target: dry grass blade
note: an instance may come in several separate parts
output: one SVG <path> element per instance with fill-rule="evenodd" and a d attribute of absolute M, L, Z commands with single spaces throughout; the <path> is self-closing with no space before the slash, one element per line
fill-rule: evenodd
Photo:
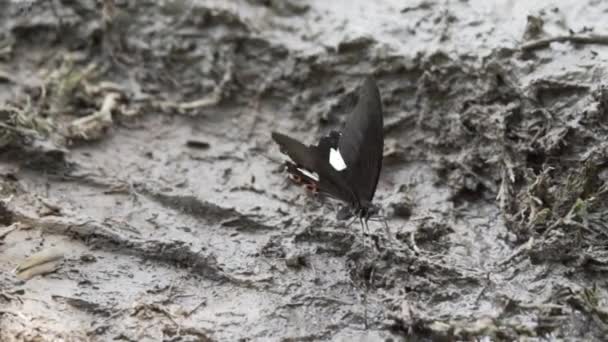
<path fill-rule="evenodd" d="M 20 279 L 27 280 L 35 276 L 53 272 L 58 269 L 64 257 L 63 251 L 56 247 L 52 248 L 46 249 L 27 258 L 15 268 L 15 272 Z"/>

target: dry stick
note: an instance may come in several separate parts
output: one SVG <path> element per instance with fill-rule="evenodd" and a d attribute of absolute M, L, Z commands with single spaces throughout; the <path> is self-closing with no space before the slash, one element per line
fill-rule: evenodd
<path fill-rule="evenodd" d="M 482 176 L 475 172 L 469 167 L 462 162 L 457 162 L 460 167 L 467 173 L 476 179 L 476 180 L 493 193 L 497 193 L 498 191 L 492 182 L 492 181 Z"/>
<path fill-rule="evenodd" d="M 527 242 L 523 244 L 516 248 L 516 250 L 509 256 L 505 259 L 497 263 L 497 266 L 503 266 L 507 264 L 525 252 L 530 250 L 532 247 L 535 241 L 533 237 L 531 237 Z"/>
<path fill-rule="evenodd" d="M 201 307 L 207 304 L 207 300 L 205 299 L 202 301 L 196 306 L 185 314 L 185 317 L 189 317 Z"/>
<path fill-rule="evenodd" d="M 1 229 L 0 230 L 0 240 L 4 239 L 4 238 L 12 232 L 18 229 L 19 227 L 18 223 L 14 223 L 9 226 Z"/>
<path fill-rule="evenodd" d="M 608 35 L 569 35 L 567 36 L 559 36 L 541 39 L 530 42 L 522 45 L 520 49 L 524 51 L 530 51 L 538 49 L 547 47 L 554 42 L 569 42 L 581 44 L 593 44 L 608 45 Z"/>
<path fill-rule="evenodd" d="M 68 132 L 71 137 L 80 137 L 85 139 L 95 139 L 100 137 L 105 129 L 111 125 L 113 121 L 112 118 L 112 112 L 118 105 L 120 94 L 111 92 L 105 95 L 101 108 L 94 113 L 89 115 L 72 121 L 68 128 Z"/>
<path fill-rule="evenodd" d="M 415 237 L 416 231 L 412 231 L 409 235 L 410 235 L 410 242 L 412 246 L 412 248 L 417 255 L 421 254 L 421 252 L 417 245 L 415 241 Z"/>
<path fill-rule="evenodd" d="M 222 79 L 220 81 L 214 88 L 211 93 L 206 95 L 202 98 L 188 102 L 160 101 L 154 102 L 154 104 L 162 109 L 175 109 L 179 111 L 183 111 L 210 107 L 218 105 L 222 99 L 224 90 L 228 83 L 232 81 L 233 77 L 233 70 L 234 66 L 231 62 L 227 67 Z"/>
<path fill-rule="evenodd" d="M 341 300 L 337 298 L 333 298 L 328 296 L 305 296 L 304 299 L 307 300 L 312 301 L 316 300 L 339 304 L 344 305 L 354 305 L 354 303 Z"/>
<path fill-rule="evenodd" d="M 490 274 L 490 272 L 488 272 L 487 275 L 487 281 L 485 285 L 481 291 L 478 294 L 476 298 L 475 303 L 477 305 L 482 297 L 485 293 L 489 286 L 491 281 Z"/>
<path fill-rule="evenodd" d="M 20 84 L 19 80 L 17 78 L 12 76 L 12 74 L 6 71 L 2 70 L 0 70 L 0 81 L 5 82 L 13 83 L 14 84 Z"/>

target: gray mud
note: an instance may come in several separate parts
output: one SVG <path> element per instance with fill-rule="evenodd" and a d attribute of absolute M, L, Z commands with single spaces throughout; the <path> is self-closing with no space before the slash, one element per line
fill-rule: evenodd
<path fill-rule="evenodd" d="M 600 31 L 608 18 L 608 3 L 601 1 L 381 1 L 121 1 L 116 4 L 79 1 L 0 2 L 0 296 L 0 341 L 240 341 L 541 340 L 603 340 L 608 328 L 607 285 L 608 257 L 608 144 L 607 32 Z M 281 168 L 282 156 L 269 137 L 272 130 L 287 132 L 310 144 L 331 129 L 338 128 L 355 103 L 357 86 L 366 74 L 376 75 L 385 109 L 386 157 L 375 200 L 388 218 L 388 233 L 380 222 L 371 222 L 372 237 L 363 238 L 359 226 L 336 220 L 337 204 L 320 201 L 288 182 Z M 28 261 L 49 261 L 24 273 Z M 34 253 L 46 251 L 52 261 Z"/>

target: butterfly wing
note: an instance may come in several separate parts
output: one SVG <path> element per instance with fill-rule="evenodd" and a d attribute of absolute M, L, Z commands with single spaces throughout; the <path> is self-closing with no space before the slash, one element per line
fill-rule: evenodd
<path fill-rule="evenodd" d="M 337 149 L 338 144 L 339 134 L 333 131 L 329 136 L 323 137 L 316 146 L 307 146 L 296 140 L 290 137 L 273 131 L 272 136 L 273 140 L 280 146 L 281 151 L 289 156 L 293 163 L 287 162 L 287 170 L 291 175 L 302 179 L 308 184 L 313 184 L 319 192 L 323 193 L 348 203 L 355 203 L 356 196 L 349 185 L 345 174 L 338 172 L 332 168 L 329 163 L 329 154 L 331 148 Z"/>
<path fill-rule="evenodd" d="M 377 84 L 373 78 L 367 77 L 360 88 L 357 105 L 347 120 L 338 144 L 340 154 L 346 166 L 343 172 L 347 172 L 349 181 L 355 192 L 359 205 L 368 206 L 372 201 L 377 185 L 382 165 L 382 160 L 384 141 L 382 104 Z"/>

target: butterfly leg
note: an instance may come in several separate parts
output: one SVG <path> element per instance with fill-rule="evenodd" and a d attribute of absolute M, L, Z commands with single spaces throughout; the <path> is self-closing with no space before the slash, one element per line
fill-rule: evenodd
<path fill-rule="evenodd" d="M 356 221 L 357 217 L 355 215 L 347 225 L 346 227 L 347 229 Z"/>
<path fill-rule="evenodd" d="M 368 218 L 361 216 L 359 217 L 362 228 L 362 232 L 364 235 L 365 236 L 369 236 L 369 229 L 368 222 Z"/>
<path fill-rule="evenodd" d="M 359 217 L 359 219 L 361 227 L 361 232 L 364 245 L 365 247 L 365 237 L 366 233 L 365 228 L 364 221 L 362 217 Z"/>
<path fill-rule="evenodd" d="M 376 249 L 380 250 L 379 242 L 378 240 L 378 236 L 370 233 L 368 222 L 368 218 L 364 216 L 361 220 L 364 233 L 364 238 L 366 237 L 370 237 L 373 244 L 376 248 Z"/>

